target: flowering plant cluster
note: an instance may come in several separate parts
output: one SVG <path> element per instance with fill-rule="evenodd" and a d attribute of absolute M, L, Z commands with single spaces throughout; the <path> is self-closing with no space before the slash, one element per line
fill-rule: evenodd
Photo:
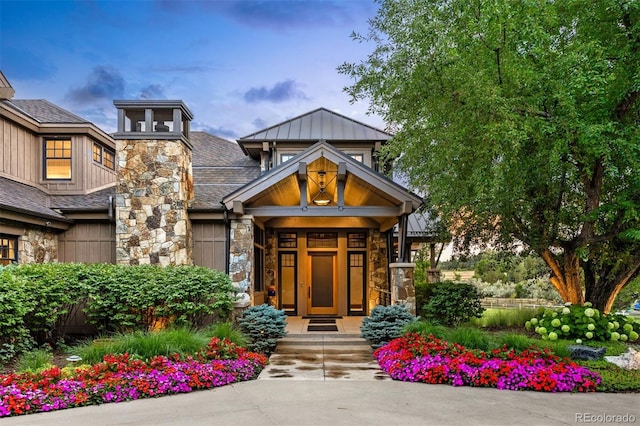
<path fill-rule="evenodd" d="M 226 385 L 232 383 L 254 379 L 266 364 L 267 359 L 264 355 L 248 352 L 243 348 L 237 347 L 227 340 L 213 338 L 205 352 L 194 357 L 189 356 L 182 358 L 176 354 L 168 357 L 160 356 L 155 357 L 146 362 L 134 359 L 127 354 L 121 355 L 106 355 L 102 363 L 72 369 L 55 367 L 37 374 L 28 373 L 0 375 L 0 417 L 61 409 L 81 406 L 123 401 L 179 393 L 183 393 Z M 224 347 L 224 358 L 217 358 L 218 353 L 215 348 Z"/>
<path fill-rule="evenodd" d="M 561 359 L 547 350 L 542 351 L 530 349 L 518 353 L 505 347 L 488 352 L 470 350 L 458 344 L 452 344 L 438 339 L 431 335 L 427 337 L 414 333 L 409 333 L 374 351 L 374 356 L 383 370 L 396 380 L 434 384 L 450 384 L 454 386 L 494 387 L 499 389 L 544 391 L 549 392 L 584 392 L 595 391 L 601 380 L 599 375 L 567 359 Z"/>
<path fill-rule="evenodd" d="M 633 341 L 638 339 L 640 330 L 640 324 L 634 322 L 633 318 L 618 314 L 607 315 L 592 307 L 592 303 L 588 302 L 582 306 L 566 303 L 564 307 L 556 309 L 546 309 L 541 313 L 524 324 L 528 330 L 534 330 L 545 340 L 555 340 L 559 338 L 570 339 L 576 339 L 577 343 L 582 343 L 582 340 L 615 341 Z"/>

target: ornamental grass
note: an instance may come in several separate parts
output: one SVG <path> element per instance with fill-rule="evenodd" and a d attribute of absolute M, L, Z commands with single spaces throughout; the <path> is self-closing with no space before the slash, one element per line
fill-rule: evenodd
<path fill-rule="evenodd" d="M 544 391 L 549 392 L 594 392 L 602 378 L 596 373 L 567 359 L 562 359 L 548 350 L 526 349 L 519 352 L 505 347 L 488 352 L 468 349 L 460 344 L 443 341 L 431 335 L 427 337 L 414 333 L 409 333 L 375 350 L 374 355 L 382 369 L 395 380 L 459 386 L 491 387 L 499 389 Z"/>
<path fill-rule="evenodd" d="M 110 354 L 105 356 L 102 362 L 89 366 L 62 369 L 55 367 L 36 374 L 27 373 L 0 375 L 0 417 L 56 410 L 81 406 L 124 401 L 188 392 L 200 389 L 207 389 L 256 378 L 268 361 L 264 355 L 249 352 L 225 339 L 213 338 L 205 350 L 192 356 L 156 356 L 147 361 L 133 359 L 128 354 L 116 355 Z"/>

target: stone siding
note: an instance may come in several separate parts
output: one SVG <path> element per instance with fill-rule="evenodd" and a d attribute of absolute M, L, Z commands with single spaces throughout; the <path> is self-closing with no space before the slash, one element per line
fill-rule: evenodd
<path fill-rule="evenodd" d="M 371 229 L 369 235 L 368 240 L 369 252 L 368 270 L 369 275 L 368 286 L 369 286 L 368 297 L 368 313 L 377 305 L 384 304 L 386 300 L 389 296 L 388 291 L 388 279 L 387 275 L 388 263 L 387 248 L 385 235 L 374 229 Z"/>
<path fill-rule="evenodd" d="M 181 140 L 117 140 L 118 182 L 116 188 L 116 260 L 118 264 L 192 265 L 193 249 L 191 224 L 187 213 L 187 209 L 194 196 L 192 174 L 192 152 Z"/>
<path fill-rule="evenodd" d="M 411 314 L 416 315 L 416 303 L 414 277 L 415 263 L 390 263 L 391 283 L 391 301 L 392 305 L 405 305 Z"/>
<path fill-rule="evenodd" d="M 253 305 L 253 271 L 254 249 L 253 224 L 252 217 L 245 216 L 240 218 L 231 220 L 230 225 L 230 257 L 229 274 L 234 285 L 238 292 L 250 293 Z"/>
<path fill-rule="evenodd" d="M 30 228 L 25 230 L 24 234 L 18 238 L 18 264 L 58 262 L 58 239 L 56 234 L 50 231 L 44 230 L 37 228 Z"/>

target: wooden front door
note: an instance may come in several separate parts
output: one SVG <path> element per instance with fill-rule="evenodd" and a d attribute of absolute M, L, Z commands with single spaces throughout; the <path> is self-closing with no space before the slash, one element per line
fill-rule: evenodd
<path fill-rule="evenodd" d="M 329 253 L 323 252 L 309 254 L 310 262 L 310 276 L 308 294 L 308 299 L 309 313 L 313 315 L 322 314 L 329 315 L 333 315 L 337 314 L 336 272 L 336 253 Z"/>

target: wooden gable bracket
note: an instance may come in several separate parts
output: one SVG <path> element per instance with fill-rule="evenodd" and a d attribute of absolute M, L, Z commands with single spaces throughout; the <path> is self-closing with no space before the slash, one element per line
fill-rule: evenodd
<path fill-rule="evenodd" d="M 346 162 L 338 162 L 337 181 L 337 194 L 338 198 L 337 203 L 339 209 L 344 208 L 344 195 L 346 179 L 346 175 L 347 169 Z"/>
<path fill-rule="evenodd" d="M 233 213 L 241 215 L 245 214 L 244 213 L 244 207 L 242 202 L 238 200 L 234 200 L 232 209 Z"/>
<path fill-rule="evenodd" d="M 308 178 L 307 171 L 307 166 L 306 162 L 298 162 L 298 180 L 300 195 L 300 208 L 306 209 L 308 205 L 307 200 L 307 182 Z"/>

